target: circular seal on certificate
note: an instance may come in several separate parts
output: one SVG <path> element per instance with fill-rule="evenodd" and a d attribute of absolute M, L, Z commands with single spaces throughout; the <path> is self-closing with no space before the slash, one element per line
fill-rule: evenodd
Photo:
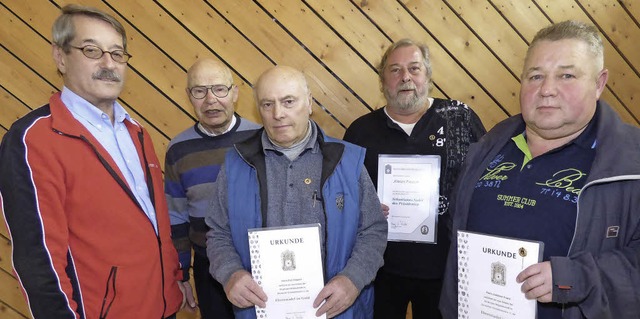
<path fill-rule="evenodd" d="M 429 227 L 426 225 L 422 225 L 420 229 L 421 233 L 421 234 L 425 235 L 429 233 Z"/>
<path fill-rule="evenodd" d="M 519 252 L 519 256 L 524 257 L 528 256 L 527 255 L 527 250 L 523 247 L 522 247 L 517 251 Z"/>

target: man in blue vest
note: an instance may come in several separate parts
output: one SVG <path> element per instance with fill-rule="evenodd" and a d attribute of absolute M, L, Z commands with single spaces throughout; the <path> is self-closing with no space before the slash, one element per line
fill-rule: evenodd
<path fill-rule="evenodd" d="M 207 253 L 212 265 L 211 274 L 223 284 L 228 298 L 235 306 L 236 318 L 256 318 L 254 306 L 266 307 L 267 296 L 251 275 L 247 230 L 251 228 L 320 223 L 321 227 L 322 256 L 326 284 L 313 302 L 318 314 L 341 318 L 373 318 L 373 289 L 371 283 L 383 261 L 383 253 L 386 247 L 387 225 L 375 189 L 363 164 L 365 152 L 363 148 L 326 136 L 316 123 L 309 119 L 312 112 L 312 97 L 304 76 L 300 71 L 287 66 L 277 66 L 262 73 L 255 86 L 254 93 L 264 128 L 244 142 L 238 144 L 228 153 L 216 184 L 211 208 L 205 220 L 212 229 L 207 235 Z"/>

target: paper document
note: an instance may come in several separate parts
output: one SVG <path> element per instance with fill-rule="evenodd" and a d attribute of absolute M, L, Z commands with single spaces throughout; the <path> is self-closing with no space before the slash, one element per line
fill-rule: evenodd
<path fill-rule="evenodd" d="M 434 155 L 394 155 L 380 154 L 378 161 L 378 182 L 377 189 L 380 202 L 389 206 L 388 225 L 388 241 L 408 241 L 430 243 L 437 243 L 438 206 L 439 200 L 440 156 Z"/>
<path fill-rule="evenodd" d="M 326 318 L 326 316 L 315 317 L 316 309 L 313 308 L 313 301 L 324 286 L 323 267 L 321 257 L 320 234 L 320 224 L 285 227 L 250 229 L 248 233 L 249 239 L 252 274 L 253 278 L 263 289 L 268 297 L 265 308 L 256 307 L 257 318 L 289 319 Z"/>
<path fill-rule="evenodd" d="M 539 242 L 494 236 L 464 231 L 458 231 L 457 235 L 458 247 L 458 319 L 464 319 L 501 318 L 506 319 L 536 319 L 536 300 L 527 300 L 521 289 L 521 284 L 516 282 L 517 275 L 526 268 L 541 261 L 543 249 L 543 243 Z"/>

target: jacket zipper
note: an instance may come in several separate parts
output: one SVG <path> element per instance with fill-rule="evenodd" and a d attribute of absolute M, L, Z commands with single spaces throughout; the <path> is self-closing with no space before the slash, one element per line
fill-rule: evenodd
<path fill-rule="evenodd" d="M 100 154 L 95 146 L 83 135 L 78 136 L 65 133 L 52 127 L 53 131 L 59 135 L 81 140 L 91 147 L 101 163 L 114 179 L 141 211 L 144 215 L 144 210 L 141 205 L 137 200 L 125 181 L 123 181 L 113 168 L 109 164 L 104 157 Z M 165 291 L 164 268 L 164 262 L 162 256 L 162 244 L 159 232 L 157 232 L 149 219 L 149 223 L 155 235 L 158 244 L 159 258 L 161 270 L 161 285 L 162 289 L 161 293 L 163 301 L 163 310 L 160 319 L 164 318 L 167 306 Z M 137 134 L 140 143 L 144 161 L 146 178 L 150 198 L 155 212 L 155 197 L 152 178 L 144 147 L 144 137 L 141 131 Z M 113 302 L 112 300 L 105 312 L 103 318 L 101 309 L 101 319 L 105 318 Z M 114 271 L 112 266 L 112 270 L 114 279 L 114 299 L 115 297 L 115 273 L 117 269 Z M 106 294 L 103 303 L 103 308 L 106 300 Z M 158 223 L 156 211 L 156 225 Z M 109 277 L 111 279 L 111 272 Z"/>
<path fill-rule="evenodd" d="M 107 316 L 111 307 L 115 300 L 116 296 L 116 278 L 118 267 L 116 266 L 112 266 L 107 279 L 105 293 L 102 302 L 99 319 L 105 319 Z M 107 306 L 107 300 L 109 295 L 110 289 L 110 285 L 113 291 L 113 296 Z M 104 308 L 106 304 L 106 309 Z"/>

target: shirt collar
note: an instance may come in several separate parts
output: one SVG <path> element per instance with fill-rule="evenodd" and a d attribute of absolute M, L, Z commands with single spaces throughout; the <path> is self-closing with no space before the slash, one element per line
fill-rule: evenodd
<path fill-rule="evenodd" d="M 597 142 L 597 134 L 598 112 L 596 112 L 591 120 L 587 125 L 585 129 L 574 141 L 577 145 L 583 148 L 588 149 L 595 149 Z"/>
<path fill-rule="evenodd" d="M 306 141 L 304 148 L 304 150 L 312 149 L 314 153 L 316 151 L 318 130 L 315 124 L 309 119 L 309 128 L 311 132 L 310 135 Z M 279 153 L 283 153 L 277 148 L 279 148 L 272 143 L 268 137 L 266 130 L 263 130 L 261 138 L 262 146 L 264 152 L 266 153 L 267 150 L 271 150 Z"/>
<path fill-rule="evenodd" d="M 229 124 L 228 128 L 223 132 L 219 134 L 217 134 L 208 130 L 199 122 L 197 123 L 197 127 L 202 133 L 203 134 L 207 136 L 213 137 L 226 134 L 232 130 L 236 124 L 237 121 L 235 113 L 234 115 L 233 113 L 231 122 Z"/>
<path fill-rule="evenodd" d="M 597 142 L 597 111 L 596 113 L 578 137 L 562 146 L 561 146 L 551 152 L 553 152 L 562 149 L 570 145 L 574 144 L 582 148 L 587 150 L 596 148 Z M 511 138 L 518 148 L 524 153 L 525 157 L 523 164 L 523 166 L 532 159 L 532 155 L 527 144 L 526 139 L 526 130 Z"/>
<path fill-rule="evenodd" d="M 64 86 L 61 93 L 61 100 L 70 112 L 84 119 L 97 128 L 97 125 L 103 123 L 103 119 L 108 118 L 108 115 L 98 108 L 66 87 Z M 114 101 L 113 109 L 114 115 L 115 123 L 122 123 L 125 119 L 133 123 L 130 116 L 126 111 L 117 101 Z"/>

